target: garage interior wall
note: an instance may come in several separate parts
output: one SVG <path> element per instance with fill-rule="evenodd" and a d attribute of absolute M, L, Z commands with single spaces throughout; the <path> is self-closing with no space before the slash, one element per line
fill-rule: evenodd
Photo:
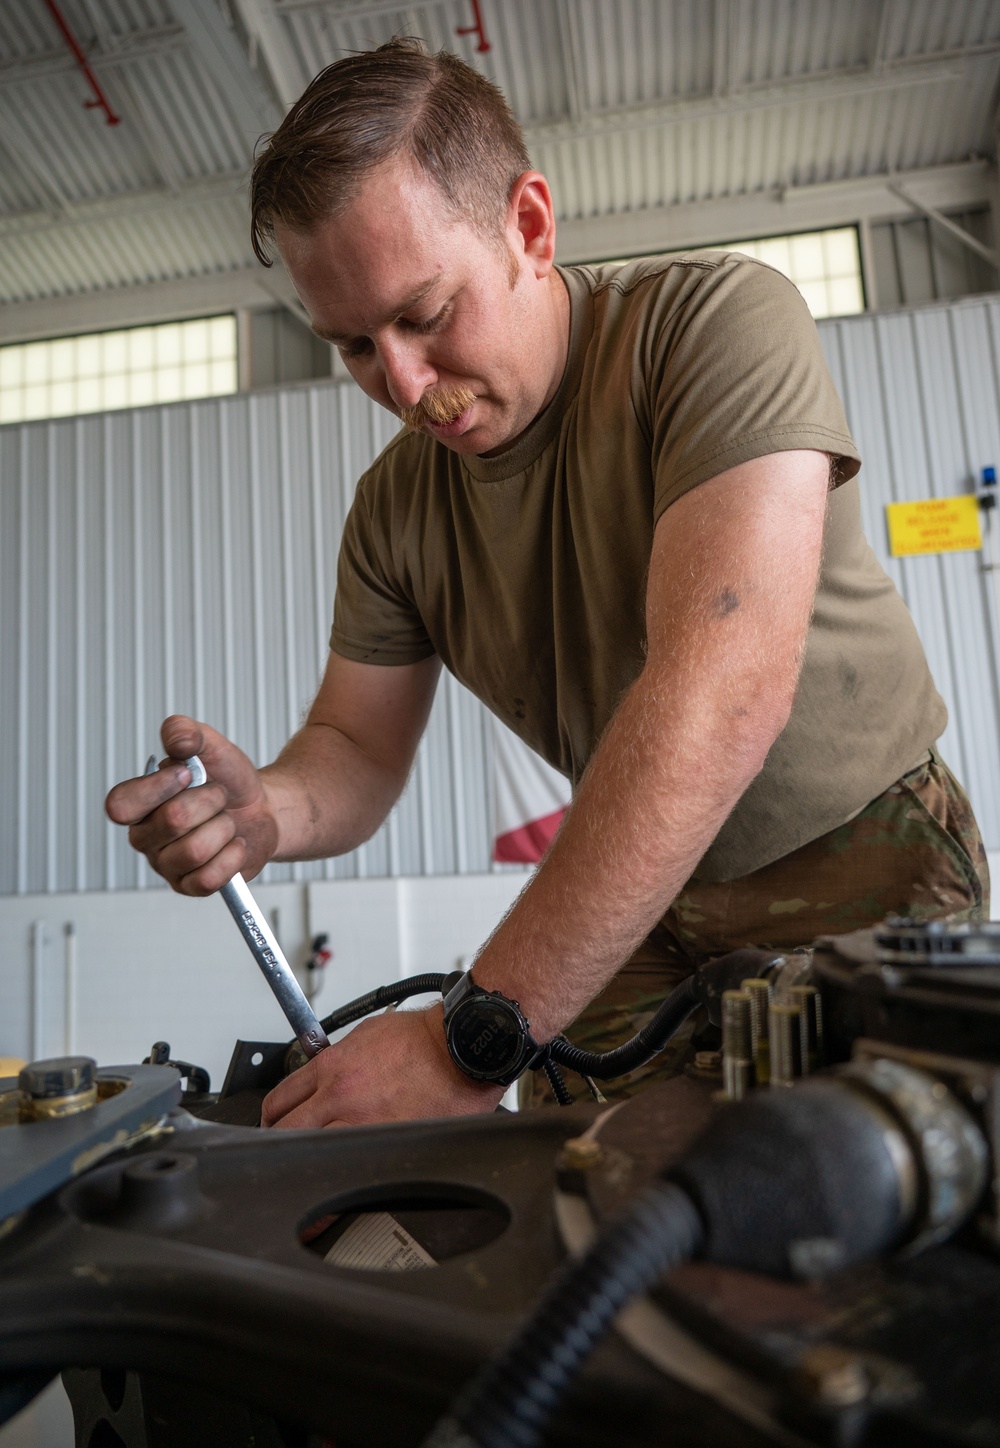
<path fill-rule="evenodd" d="M 325 658 L 339 536 L 356 479 L 396 429 L 394 421 L 349 384 L 325 382 L 264 393 L 0 429 L 0 773 L 6 784 L 0 820 L 0 938 L 5 942 L 0 1001 L 0 1052 L 28 1055 L 74 1047 L 133 1060 L 156 1036 L 180 1029 L 177 1052 L 221 1070 L 234 1036 L 285 1034 L 220 901 L 194 902 L 170 895 L 103 816 L 102 799 L 111 782 L 141 770 L 165 714 L 180 710 L 213 721 L 260 762 L 272 757 L 303 716 Z M 862 493 L 867 534 L 913 611 L 952 718 L 941 749 L 969 789 L 990 850 L 1000 849 L 999 630 L 995 579 L 977 552 L 897 561 L 886 558 L 885 502 L 967 492 L 985 465 L 1000 465 L 1000 299 L 996 296 L 820 323 L 821 337 L 863 456 Z M 259 895 L 279 915 L 282 944 L 299 964 L 311 932 L 329 928 L 336 957 L 319 1003 L 323 1010 L 378 982 L 417 969 L 447 969 L 481 942 L 523 882 L 523 872 L 491 871 L 491 784 L 484 710 L 460 685 L 444 681 L 403 803 L 370 844 L 340 860 L 268 867 Z"/>
<path fill-rule="evenodd" d="M 869 309 L 885 309 L 996 291 L 1000 282 L 996 269 L 963 241 L 922 215 L 901 219 L 889 220 L 870 225 L 869 274 L 866 278 Z M 979 207 L 950 213 L 948 218 L 985 247 L 994 247 L 992 217 L 989 207 Z"/>

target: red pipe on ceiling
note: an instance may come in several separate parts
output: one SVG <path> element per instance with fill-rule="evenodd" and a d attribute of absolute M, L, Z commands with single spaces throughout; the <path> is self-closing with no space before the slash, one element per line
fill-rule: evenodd
<path fill-rule="evenodd" d="M 77 63 L 94 92 L 94 98 L 84 101 L 85 108 L 95 109 L 99 108 L 104 111 L 109 125 L 118 125 L 121 119 L 114 111 L 100 83 L 92 69 L 83 50 L 55 0 L 44 0 L 45 3 Z"/>
<path fill-rule="evenodd" d="M 475 50 L 479 53 L 487 53 L 491 48 L 491 44 L 487 38 L 485 31 L 485 27 L 480 8 L 480 0 L 471 0 L 474 21 L 473 25 L 466 27 L 456 27 L 455 34 L 461 37 L 469 35 L 478 35 L 479 40 Z"/>

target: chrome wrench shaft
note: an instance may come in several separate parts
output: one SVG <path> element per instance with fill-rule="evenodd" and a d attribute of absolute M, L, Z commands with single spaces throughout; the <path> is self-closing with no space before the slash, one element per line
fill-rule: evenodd
<path fill-rule="evenodd" d="M 292 1029 L 307 1056 L 312 1057 L 330 1044 L 329 1040 L 303 992 L 294 974 L 242 875 L 239 871 L 219 892 L 230 911 Z"/>
<path fill-rule="evenodd" d="M 241 873 L 237 872 L 219 891 L 307 1057 L 313 1057 L 331 1043 L 312 1009 L 264 916 Z M 193 756 L 185 761 L 192 774 L 190 789 L 207 782 L 207 773 L 199 756 Z M 148 774 L 156 771 L 155 758 L 151 758 L 146 770 Z"/>

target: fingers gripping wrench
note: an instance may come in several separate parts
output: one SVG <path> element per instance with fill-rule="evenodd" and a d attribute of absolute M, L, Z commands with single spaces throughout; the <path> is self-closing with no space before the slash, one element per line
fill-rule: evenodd
<path fill-rule="evenodd" d="M 219 891 L 307 1057 L 312 1057 L 331 1044 L 327 1036 L 298 983 L 290 966 L 241 873 L 237 872 Z M 207 773 L 200 758 L 196 755 L 184 761 L 192 774 L 189 789 L 207 783 Z M 151 756 L 145 771 L 148 776 L 156 771 L 156 759 Z"/>

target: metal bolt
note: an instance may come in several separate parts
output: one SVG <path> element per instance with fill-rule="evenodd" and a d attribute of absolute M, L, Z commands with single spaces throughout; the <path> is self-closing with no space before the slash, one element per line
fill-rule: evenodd
<path fill-rule="evenodd" d="M 800 1387 L 807 1393 L 827 1406 L 842 1408 L 854 1405 L 866 1398 L 870 1389 L 870 1378 L 864 1363 L 857 1355 L 830 1343 L 813 1347 L 798 1362 L 797 1375 Z"/>
<path fill-rule="evenodd" d="M 76 1056 L 48 1059 L 28 1064 L 19 1072 L 18 1083 L 21 1104 L 20 1113 L 21 1121 L 31 1121 L 46 1117 L 66 1116 L 87 1109 L 97 1102 L 97 1090 L 95 1077 L 96 1063 L 91 1057 Z"/>
<path fill-rule="evenodd" d="M 96 1063 L 92 1058 L 79 1056 L 49 1059 L 28 1064 L 20 1071 L 18 1079 L 19 1089 L 34 1099 L 64 1096 L 87 1090 L 93 1086 Z"/>
<path fill-rule="evenodd" d="M 727 990 L 722 993 L 723 1084 L 726 1097 L 731 1100 L 740 1100 L 755 1083 L 752 1036 L 752 1008 L 750 995 L 744 990 Z"/>
<path fill-rule="evenodd" d="M 757 1084 L 768 1084 L 770 1073 L 769 1014 L 772 992 L 770 982 L 763 978 L 748 978 L 741 982 L 741 989 L 747 992 L 751 1001 L 752 1045 Z"/>
<path fill-rule="evenodd" d="M 771 1065 L 770 1086 L 790 1086 L 802 1073 L 802 1030 L 801 1009 L 799 1004 L 772 1003 L 769 1016 L 770 1034 L 770 1061 Z"/>
<path fill-rule="evenodd" d="M 563 1144 L 561 1155 L 561 1165 L 567 1170 L 589 1170 L 599 1165 L 602 1159 L 602 1150 L 597 1140 L 586 1136 L 568 1138 Z"/>
<path fill-rule="evenodd" d="M 819 1069 L 824 1061 L 822 1002 L 818 989 L 810 985 L 796 985 L 789 992 L 790 1000 L 801 1007 L 801 1051 L 803 1072 L 808 1073 Z"/>

